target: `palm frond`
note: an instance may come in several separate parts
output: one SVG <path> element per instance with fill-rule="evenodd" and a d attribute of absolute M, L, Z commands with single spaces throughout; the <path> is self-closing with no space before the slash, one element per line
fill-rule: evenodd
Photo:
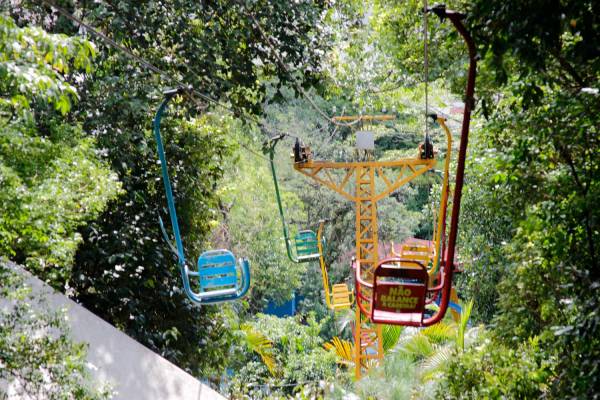
<path fill-rule="evenodd" d="M 457 326 L 453 324 L 442 321 L 441 322 L 423 329 L 419 332 L 428 338 L 431 342 L 440 344 L 446 342 L 455 338 L 457 333 Z"/>
<path fill-rule="evenodd" d="M 442 372 L 445 367 L 448 363 L 451 357 L 454 350 L 454 345 L 448 344 L 444 346 L 437 347 L 433 353 L 422 362 L 421 367 L 421 376 L 423 381 L 428 381 L 434 378 L 438 374 Z"/>
<path fill-rule="evenodd" d="M 466 306 L 462 310 L 457 334 L 457 338 L 456 342 L 457 346 L 460 351 L 464 351 L 465 333 L 470 316 L 474 303 L 475 302 L 471 299 Z"/>
<path fill-rule="evenodd" d="M 248 324 L 241 324 L 240 329 L 243 334 L 246 347 L 261 357 L 261 359 L 273 377 L 280 375 L 279 374 L 275 358 L 273 354 L 273 344 L 266 336 L 259 332 L 250 325 Z"/>
<path fill-rule="evenodd" d="M 329 342 L 324 343 L 323 347 L 329 351 L 333 351 L 336 355 L 338 359 L 337 363 L 345 365 L 349 365 L 353 364 L 354 360 L 353 356 L 354 350 L 354 346 L 350 341 L 342 339 L 335 337 Z"/>
<path fill-rule="evenodd" d="M 415 359 L 422 359 L 427 357 L 431 355 L 435 350 L 433 345 L 427 337 L 419 333 L 413 336 L 400 348 L 400 352 L 404 353 L 411 356 Z"/>
<path fill-rule="evenodd" d="M 386 353 L 395 346 L 398 342 L 403 331 L 404 331 L 404 327 L 395 325 L 383 325 L 382 331 L 383 347 L 384 353 Z"/>

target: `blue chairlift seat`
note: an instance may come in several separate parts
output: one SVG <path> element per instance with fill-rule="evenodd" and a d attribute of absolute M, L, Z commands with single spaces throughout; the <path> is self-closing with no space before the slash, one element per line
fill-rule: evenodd
<path fill-rule="evenodd" d="M 203 304 L 212 304 L 237 299 L 245 295 L 248 290 L 250 279 L 249 262 L 244 259 L 240 260 L 239 269 L 234 256 L 229 250 L 224 249 L 207 251 L 201 254 L 197 263 L 198 271 L 189 271 L 186 267 L 185 272 L 184 281 L 188 281 L 185 285 L 188 296 Z M 196 278 L 195 286 L 198 288 L 198 293 L 193 291 L 189 282 L 190 277 Z"/>
<path fill-rule="evenodd" d="M 238 280 L 236 269 L 236 262 L 232 253 L 226 250 L 216 250 L 203 252 L 198 260 L 198 272 L 200 280 L 200 290 L 207 293 L 213 293 L 217 291 L 225 291 L 236 288 Z"/>

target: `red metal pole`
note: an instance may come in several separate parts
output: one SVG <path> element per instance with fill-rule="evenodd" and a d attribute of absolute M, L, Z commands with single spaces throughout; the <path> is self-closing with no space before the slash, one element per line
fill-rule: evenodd
<path fill-rule="evenodd" d="M 425 11 L 432 11 L 441 18 L 448 18 L 463 38 L 466 43 L 468 49 L 470 62 L 464 103 L 464 109 L 455 185 L 448 243 L 443 262 L 445 284 L 442 290 L 442 296 L 440 304 L 440 310 L 431 317 L 423 321 L 424 326 L 432 325 L 438 322 L 443 318 L 448 307 L 452 284 L 452 278 L 455 267 L 454 261 L 459 219 L 462 191 L 464 180 L 464 172 L 470 122 L 471 112 L 474 106 L 474 93 L 476 74 L 476 63 L 477 59 L 474 41 L 462 21 L 465 15 L 451 10 L 446 10 L 444 6 L 437 6 Z"/>

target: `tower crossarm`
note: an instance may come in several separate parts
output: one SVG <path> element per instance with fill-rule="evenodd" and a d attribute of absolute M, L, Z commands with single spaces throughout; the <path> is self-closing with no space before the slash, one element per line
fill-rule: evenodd
<path fill-rule="evenodd" d="M 356 182 L 355 174 L 359 170 L 372 169 L 374 173 L 384 184 L 382 188 L 376 192 L 370 200 L 377 202 L 387 196 L 395 190 L 435 167 L 436 159 L 407 158 L 398 160 L 384 161 L 340 162 L 318 161 L 310 161 L 293 164 L 296 170 L 323 185 L 333 190 L 348 200 L 356 202 L 363 200 L 350 186 L 350 182 Z M 341 171 L 341 174 L 334 171 Z"/>

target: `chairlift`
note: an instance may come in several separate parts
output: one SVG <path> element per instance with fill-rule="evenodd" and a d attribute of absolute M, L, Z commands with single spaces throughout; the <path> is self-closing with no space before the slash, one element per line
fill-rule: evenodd
<path fill-rule="evenodd" d="M 321 254 L 319 250 L 319 240 L 316 233 L 312 230 L 308 229 L 300 230 L 294 237 L 295 255 L 293 254 L 289 232 L 285 219 L 282 202 L 280 195 L 274 159 L 275 152 L 275 148 L 279 140 L 283 139 L 284 135 L 280 135 L 275 137 L 271 138 L 266 149 L 268 151 L 271 170 L 275 188 L 275 193 L 279 212 L 282 223 L 287 255 L 290 260 L 295 263 L 299 263 L 315 261 L 319 260 Z"/>
<path fill-rule="evenodd" d="M 240 259 L 236 264 L 236 259 L 231 251 L 224 249 L 204 251 L 199 257 L 197 263 L 197 269 L 191 270 L 185 258 L 184 249 L 180 232 L 164 148 L 160 132 L 160 125 L 163 114 L 169 102 L 175 95 L 182 93 L 185 89 L 179 88 L 163 92 L 165 97 L 158 109 L 153 122 L 153 126 L 160 162 L 170 218 L 176 245 L 174 247 L 159 215 L 159 223 L 163 236 L 169 247 L 177 257 L 183 281 L 184 292 L 190 300 L 198 304 L 214 304 L 238 299 L 246 295 L 250 286 L 250 262 L 246 259 Z"/>

